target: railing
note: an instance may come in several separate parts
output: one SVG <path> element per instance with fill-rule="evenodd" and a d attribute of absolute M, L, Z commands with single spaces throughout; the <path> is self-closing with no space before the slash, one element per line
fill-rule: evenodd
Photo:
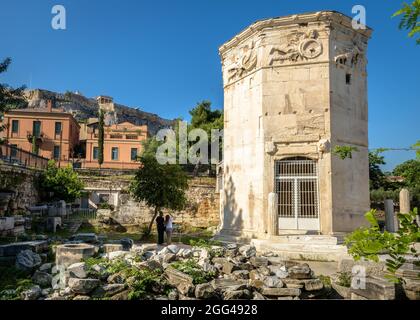
<path fill-rule="evenodd" d="M 6 163 L 6 164 L 25 167 L 32 168 L 42 169 L 46 169 L 48 164 L 48 159 L 37 155 L 32 153 L 10 145 L 6 144 L 0 144 L 0 162 Z"/>
<path fill-rule="evenodd" d="M 80 208 L 74 208 L 71 211 L 73 212 L 67 217 L 71 220 L 95 220 L 97 217 L 97 211 L 96 209 Z"/>

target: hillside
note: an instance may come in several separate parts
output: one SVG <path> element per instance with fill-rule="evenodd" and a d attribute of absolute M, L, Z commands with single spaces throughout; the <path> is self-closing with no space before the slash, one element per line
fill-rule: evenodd
<path fill-rule="evenodd" d="M 60 93 L 40 89 L 28 90 L 25 95 L 28 101 L 28 108 L 41 108 L 46 107 L 47 99 L 54 99 L 56 108 L 62 108 L 67 112 L 72 113 L 79 122 L 83 122 L 89 118 L 97 117 L 98 108 L 99 108 L 97 101 L 93 98 L 88 98 L 80 94 L 70 92 Z M 173 121 L 171 120 L 164 119 L 155 114 L 138 109 L 115 103 L 115 111 L 118 122 L 122 122 L 127 121 L 137 125 L 148 124 L 150 134 L 154 135 L 161 128 L 172 126 Z"/>

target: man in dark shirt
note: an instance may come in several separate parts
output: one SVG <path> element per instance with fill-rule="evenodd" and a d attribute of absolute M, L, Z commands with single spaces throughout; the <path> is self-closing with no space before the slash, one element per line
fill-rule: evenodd
<path fill-rule="evenodd" d="M 156 219 L 157 228 L 158 236 L 158 244 L 163 244 L 164 242 L 164 238 L 165 226 L 163 214 L 162 212 L 159 212 L 159 216 Z"/>

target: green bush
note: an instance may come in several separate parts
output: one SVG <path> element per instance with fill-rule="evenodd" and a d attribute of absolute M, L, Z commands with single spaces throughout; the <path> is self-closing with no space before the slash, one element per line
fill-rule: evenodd
<path fill-rule="evenodd" d="M 391 233 L 387 231 L 381 232 L 378 222 L 375 216 L 376 210 L 373 209 L 366 213 L 365 217 L 370 224 L 369 228 L 359 228 L 345 238 L 345 242 L 348 247 L 348 252 L 357 261 L 363 258 L 377 262 L 379 261 L 378 254 L 387 254 L 391 257 L 385 261 L 388 274 L 385 276 L 392 282 L 399 282 L 402 280 L 395 276 L 397 270 L 406 262 L 405 255 L 410 254 L 418 258 L 418 254 L 413 244 L 420 240 L 420 234 L 419 227 L 415 221 L 417 214 L 417 207 L 409 213 L 397 215 L 400 227 L 397 233 Z"/>

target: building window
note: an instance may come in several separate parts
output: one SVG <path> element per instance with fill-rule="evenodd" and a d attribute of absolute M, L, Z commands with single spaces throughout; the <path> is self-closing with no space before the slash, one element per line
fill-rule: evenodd
<path fill-rule="evenodd" d="M 39 137 L 41 134 L 41 122 L 39 121 L 34 121 L 33 124 L 33 134 L 35 137 Z"/>
<path fill-rule="evenodd" d="M 60 122 L 55 122 L 55 135 L 60 135 L 62 132 L 62 123 Z"/>
<path fill-rule="evenodd" d="M 18 133 L 19 129 L 19 121 L 17 120 L 12 120 L 12 133 Z"/>
<path fill-rule="evenodd" d="M 137 160 L 138 150 L 137 148 L 131 148 L 131 161 L 135 161 Z"/>
<path fill-rule="evenodd" d="M 351 84 L 351 74 L 346 74 L 346 84 L 349 85 Z"/>
<path fill-rule="evenodd" d="M 17 156 L 17 146 L 16 144 L 12 144 L 10 145 L 11 149 L 11 154 L 10 154 L 12 158 L 16 158 Z"/>
<path fill-rule="evenodd" d="M 99 152 L 99 148 L 97 147 L 93 147 L 93 159 L 96 160 L 98 159 Z"/>
<path fill-rule="evenodd" d="M 110 137 L 112 139 L 121 139 L 124 137 L 122 135 L 116 134 L 111 134 Z"/>
<path fill-rule="evenodd" d="M 118 147 L 113 147 L 111 153 L 111 159 L 114 160 L 118 160 L 118 154 L 119 150 Z"/>
<path fill-rule="evenodd" d="M 60 157 L 60 146 L 54 146 L 54 148 L 53 155 L 54 159 L 59 159 Z"/>
<path fill-rule="evenodd" d="M 126 139 L 133 140 L 137 140 L 138 138 L 138 136 L 136 135 L 126 135 Z"/>

